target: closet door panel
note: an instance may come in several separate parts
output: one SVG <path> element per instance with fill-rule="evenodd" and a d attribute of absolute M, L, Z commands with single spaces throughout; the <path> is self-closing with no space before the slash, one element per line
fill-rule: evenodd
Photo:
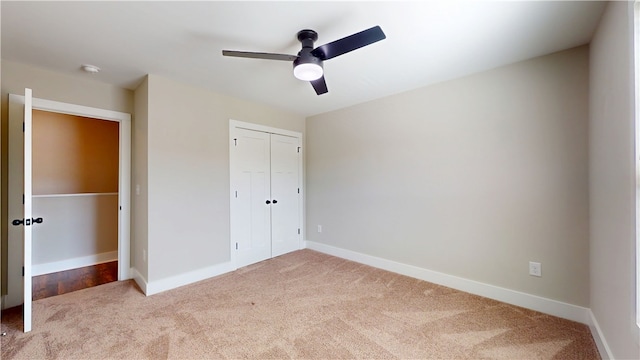
<path fill-rule="evenodd" d="M 233 212 L 236 216 L 232 217 L 232 233 L 237 245 L 237 266 L 240 267 L 271 258 L 271 222 L 270 205 L 265 202 L 270 199 L 270 143 L 269 134 L 243 129 L 238 129 L 235 159 L 236 166 L 233 175 L 237 193 L 232 205 L 236 207 Z"/>
<path fill-rule="evenodd" d="M 271 206 L 272 246 L 272 256 L 276 256 L 300 249 L 300 244 L 299 203 L 299 139 L 294 137 L 272 134 L 271 139 L 271 197 L 273 201 Z"/>

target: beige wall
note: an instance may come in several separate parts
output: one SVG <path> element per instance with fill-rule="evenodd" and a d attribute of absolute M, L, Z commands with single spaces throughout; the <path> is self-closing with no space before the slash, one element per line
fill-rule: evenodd
<path fill-rule="evenodd" d="M 6 287 L 7 221 L 7 188 L 8 144 L 11 140 L 7 138 L 8 130 L 8 93 L 24 94 L 24 88 L 29 87 L 33 89 L 33 96 L 39 98 L 129 113 L 133 113 L 133 92 L 92 80 L 87 76 L 69 76 L 6 60 L 2 61 L 1 76 L 2 80 L 0 97 L 2 109 L 0 127 L 2 157 L 0 163 L 2 164 L 1 179 L 2 204 L 1 205 L 0 226 L 2 257 L 2 285 Z M 5 287 L 2 292 L 7 292 Z"/>
<path fill-rule="evenodd" d="M 60 266 L 71 261 L 77 264 L 79 259 L 87 257 L 102 257 L 118 251 L 118 196 L 114 194 L 103 194 L 99 195 L 66 196 L 58 197 L 34 197 L 32 201 L 34 217 L 41 217 L 45 220 L 32 235 L 32 262 L 34 274 L 39 274 L 60 271 Z M 105 258 L 104 260 L 117 260 L 117 256 L 112 258 Z"/>
<path fill-rule="evenodd" d="M 230 261 L 229 235 L 229 119 L 261 124 L 304 133 L 305 123 L 302 116 L 181 84 L 159 76 L 149 75 L 147 80 L 148 106 L 146 164 L 135 163 L 134 167 L 147 168 L 147 189 L 141 183 L 141 193 L 146 192 L 148 208 L 148 268 L 147 281 L 151 282 L 221 264 Z M 136 159 L 144 163 L 144 155 L 138 154 Z"/>
<path fill-rule="evenodd" d="M 148 178 L 148 135 L 147 137 L 149 115 L 148 108 L 149 97 L 148 96 L 148 77 L 146 77 L 142 83 L 136 88 L 134 96 L 135 118 L 132 131 L 132 229 L 132 244 L 131 265 L 144 279 L 148 279 L 148 258 L 145 254 L 148 248 L 148 194 L 147 190 Z"/>
<path fill-rule="evenodd" d="M 37 110 L 33 111 L 32 147 L 33 195 L 92 193 L 118 193 L 119 167 L 119 122 L 101 120 Z"/>
<path fill-rule="evenodd" d="M 589 157 L 590 161 L 590 195 L 591 207 L 590 214 L 591 278 L 590 282 L 591 310 L 615 359 L 640 359 L 640 349 L 638 328 L 636 324 L 636 278 L 637 274 L 636 253 L 636 167 L 634 159 L 635 144 L 633 47 L 633 2 L 610 2 L 605 12 L 591 44 L 590 59 L 591 68 Z"/>
<path fill-rule="evenodd" d="M 307 119 L 306 178 L 307 239 L 329 245 L 581 306 L 589 306 L 588 180 L 587 139 L 588 111 L 588 47 L 581 47 L 313 117 Z M 543 277 L 539 278 L 528 275 L 528 261 L 541 262 Z M 315 232 L 317 225 L 322 225 L 323 233 Z"/>

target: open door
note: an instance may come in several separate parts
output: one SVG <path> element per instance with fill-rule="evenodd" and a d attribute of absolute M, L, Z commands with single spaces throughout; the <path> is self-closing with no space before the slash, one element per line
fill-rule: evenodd
<path fill-rule="evenodd" d="M 32 90 L 26 87 L 25 92 L 24 121 L 24 140 L 23 144 L 24 150 L 24 210 L 22 223 L 23 227 L 23 245 L 24 249 L 23 266 L 23 295 L 24 299 L 23 308 L 23 329 L 25 333 L 31 331 L 32 323 L 32 230 L 31 225 L 36 223 L 36 219 L 32 219 Z M 43 221 L 38 218 L 39 222 Z"/>
<path fill-rule="evenodd" d="M 22 202 L 22 211 L 19 218 L 12 219 L 11 224 L 14 232 L 21 233 L 22 236 L 14 236 L 11 242 L 15 242 L 22 237 L 22 270 L 23 324 L 23 329 L 25 333 L 31 331 L 32 321 L 32 226 L 43 221 L 41 218 L 37 219 L 32 219 L 32 104 L 32 89 L 25 89 L 22 130 L 23 134 L 22 148 L 23 158 L 22 174 L 10 180 L 22 180 L 22 199 L 12 199 L 14 204 Z M 10 246 L 18 246 L 18 244 L 10 244 Z M 15 198 L 18 194 L 13 194 Z M 19 170 L 14 168 L 15 171 Z"/>

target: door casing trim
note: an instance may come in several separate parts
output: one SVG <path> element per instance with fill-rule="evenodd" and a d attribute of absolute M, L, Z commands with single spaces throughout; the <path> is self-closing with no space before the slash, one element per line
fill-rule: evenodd
<path fill-rule="evenodd" d="M 118 281 L 126 280 L 131 278 L 130 271 L 130 249 L 131 205 L 131 114 L 115 111 L 67 103 L 33 97 L 32 109 L 38 110 L 91 118 L 119 122 L 119 185 L 118 202 L 120 210 L 118 218 Z M 9 94 L 9 102 L 24 104 L 26 98 L 22 95 Z M 11 297 L 7 296 L 7 302 L 2 304 L 5 308 L 20 304 L 9 304 Z"/>

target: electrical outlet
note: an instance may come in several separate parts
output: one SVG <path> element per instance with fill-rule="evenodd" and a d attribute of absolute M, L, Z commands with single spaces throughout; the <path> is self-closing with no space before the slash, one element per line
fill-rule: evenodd
<path fill-rule="evenodd" d="M 541 263 L 537 262 L 529 262 L 529 274 L 533 276 L 541 277 Z"/>
<path fill-rule="evenodd" d="M 322 225 L 318 225 L 317 227 L 317 231 L 318 233 L 322 233 Z"/>

